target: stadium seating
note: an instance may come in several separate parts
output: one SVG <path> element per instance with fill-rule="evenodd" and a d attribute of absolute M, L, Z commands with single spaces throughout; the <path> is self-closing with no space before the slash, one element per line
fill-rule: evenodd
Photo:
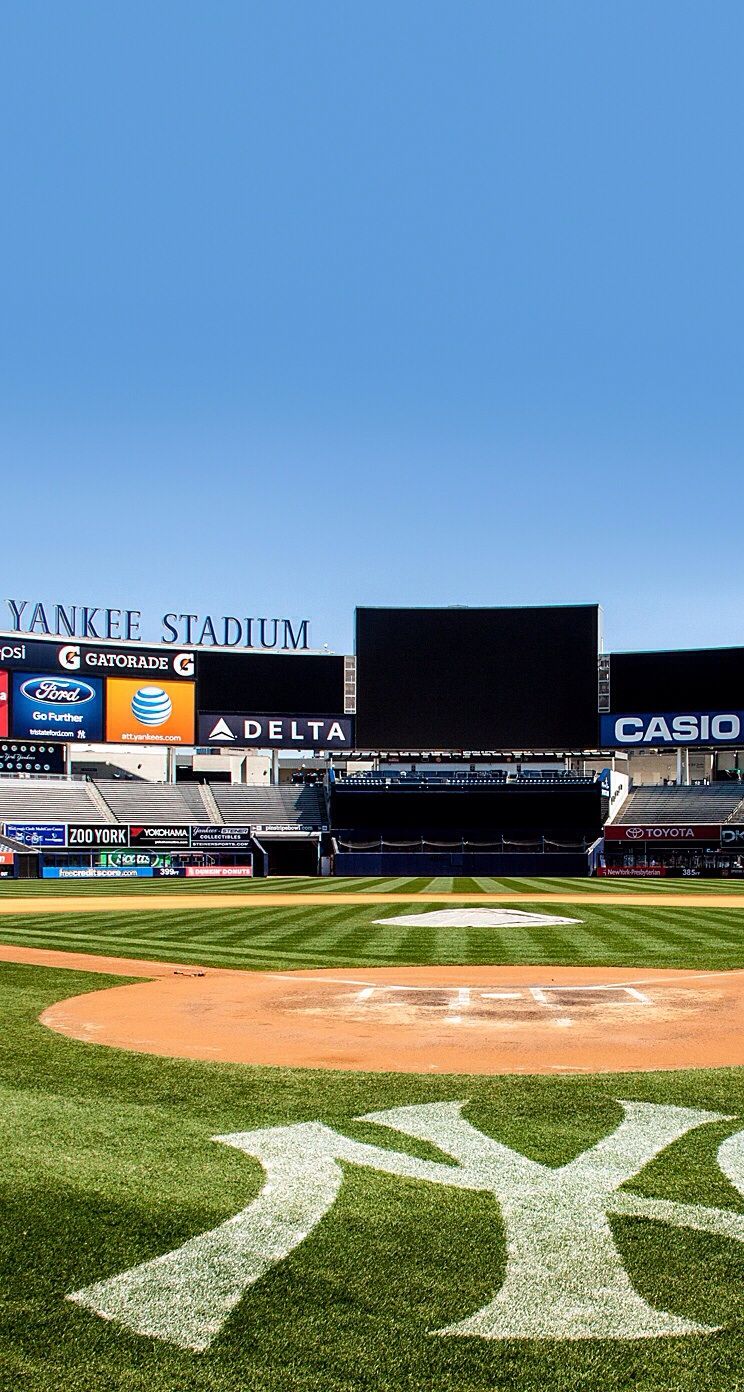
<path fill-rule="evenodd" d="M 500 786 L 507 784 L 553 785 L 557 783 L 563 783 L 591 785 L 595 780 L 594 776 L 583 776 L 566 770 L 539 770 L 508 774 L 502 770 L 463 773 L 451 771 L 421 773 L 380 769 L 376 771 L 347 776 L 339 781 L 340 786 L 347 787 L 369 788 L 390 786 L 416 788 L 445 786 L 449 787 Z"/>
<path fill-rule="evenodd" d="M 96 786 L 118 822 L 123 823 L 159 822 L 168 825 L 198 822 L 205 823 L 212 820 L 204 803 L 199 795 L 199 785 L 181 785 L 157 784 L 153 783 L 100 781 Z"/>
<path fill-rule="evenodd" d="M 740 784 L 718 783 L 704 786 L 645 786 L 633 790 L 614 819 L 615 824 L 659 824 L 708 824 L 715 825 L 728 821 L 744 820 L 744 799 Z"/>
<path fill-rule="evenodd" d="M 24 821 L 55 823 L 60 822 L 88 823 L 106 821 L 90 791 L 90 784 L 61 780 L 33 782 L 21 779 L 0 779 L 0 823 Z"/>
<path fill-rule="evenodd" d="M 275 787 L 218 784 L 213 786 L 212 793 L 224 823 L 235 824 L 243 823 L 255 826 L 303 826 L 318 830 L 327 825 L 324 788 L 311 785 L 282 785 Z"/>
<path fill-rule="evenodd" d="M 300 826 L 320 829 L 327 825 L 325 789 L 312 785 L 285 785 L 267 788 L 249 785 L 218 785 L 208 788 L 196 783 L 164 784 L 107 780 L 84 782 L 53 780 L 35 783 L 30 780 L 0 779 L 0 823 L 18 821 L 100 823 L 159 823 L 167 825 L 219 822 L 254 825 Z"/>

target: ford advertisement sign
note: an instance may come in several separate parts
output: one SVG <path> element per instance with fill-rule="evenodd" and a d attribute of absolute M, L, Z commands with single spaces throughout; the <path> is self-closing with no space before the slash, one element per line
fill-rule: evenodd
<path fill-rule="evenodd" d="M 50 739 L 67 742 L 102 740 L 103 732 L 102 681 L 95 679 L 39 673 L 29 675 L 13 673 L 12 728 L 14 738 Z"/>
<path fill-rule="evenodd" d="M 602 715 L 600 721 L 600 743 L 602 748 L 647 747 L 733 746 L 741 742 L 744 729 L 744 711 L 733 712 L 637 713 Z"/>

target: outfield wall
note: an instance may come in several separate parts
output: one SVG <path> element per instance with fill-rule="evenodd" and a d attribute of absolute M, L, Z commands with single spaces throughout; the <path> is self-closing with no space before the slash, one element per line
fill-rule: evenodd
<path fill-rule="evenodd" d="M 485 853 L 337 852 L 334 857 L 334 875 L 339 876 L 403 876 L 418 877 L 486 875 L 496 877 L 550 876 L 565 877 L 585 877 L 592 873 L 593 851 L 581 853 L 532 854 L 528 853 L 499 854 Z"/>

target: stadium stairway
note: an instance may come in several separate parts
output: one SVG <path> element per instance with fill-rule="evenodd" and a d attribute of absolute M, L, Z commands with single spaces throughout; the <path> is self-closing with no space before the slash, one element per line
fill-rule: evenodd
<path fill-rule="evenodd" d="M 98 808 L 102 820 L 108 822 L 116 822 L 116 817 L 106 801 L 102 793 L 94 782 L 88 782 L 87 787 L 89 795 L 94 803 Z"/>
<path fill-rule="evenodd" d="M 208 822 L 220 824 L 222 820 L 210 788 L 207 784 L 184 782 L 177 785 L 179 795 L 189 805 L 190 811 L 189 821 L 199 824 Z"/>

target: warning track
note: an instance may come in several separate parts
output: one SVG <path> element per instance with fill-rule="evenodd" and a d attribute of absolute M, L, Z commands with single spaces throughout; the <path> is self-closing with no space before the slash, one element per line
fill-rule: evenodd
<path fill-rule="evenodd" d="M 423 903 L 491 904 L 504 903 L 528 903 L 601 905 L 608 908 L 621 906 L 690 908 L 697 910 L 708 908 L 744 909 L 744 892 L 706 893 L 703 897 L 688 893 L 610 892 L 585 891 L 573 892 L 555 892 L 506 891 L 493 893 L 440 891 L 404 892 L 265 892 L 206 894 L 170 893 L 166 895 L 128 894 L 120 896 L 82 896 L 64 895 L 33 898 L 11 897 L 0 900 L 0 915 L 15 916 L 61 914 L 93 914 L 220 910 L 235 908 L 243 910 L 306 906 L 333 908 L 337 905 L 377 905 Z"/>

